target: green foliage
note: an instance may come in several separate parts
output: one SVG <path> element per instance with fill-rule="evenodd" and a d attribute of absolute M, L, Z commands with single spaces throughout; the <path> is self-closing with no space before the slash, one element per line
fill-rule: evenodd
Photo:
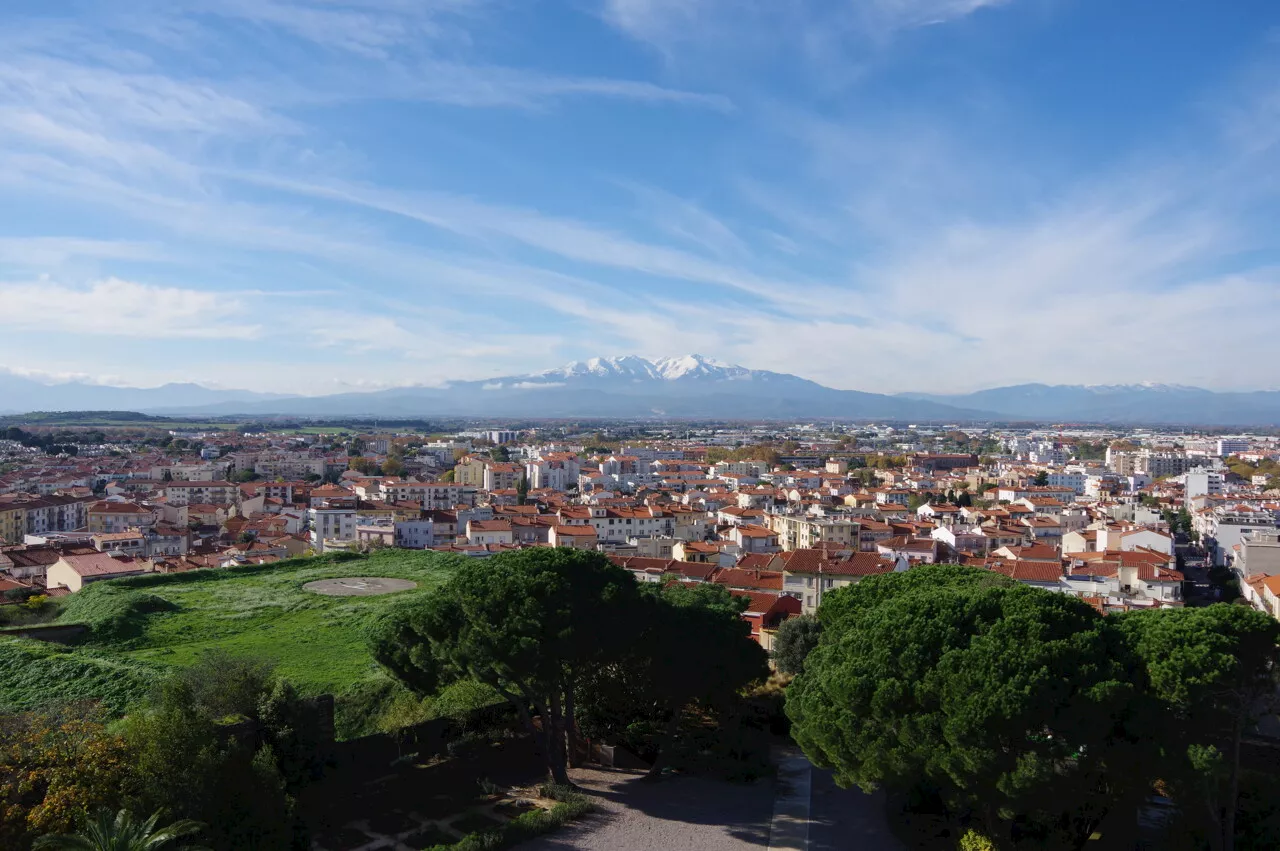
<path fill-rule="evenodd" d="M 199 833 L 205 826 L 190 820 L 183 820 L 157 828 L 158 813 L 143 821 L 136 820 L 127 810 L 122 809 L 115 813 L 104 808 L 76 834 L 48 835 L 40 838 L 33 845 L 34 851 L 158 851 L 185 837 Z M 196 851 L 192 846 L 183 846 L 190 851 Z"/>
<path fill-rule="evenodd" d="M 773 655 L 775 664 L 783 673 L 798 674 L 803 671 L 805 659 L 818 644 L 822 633 L 822 622 L 814 615 L 804 615 L 789 618 L 781 624 L 775 637 Z"/>
<path fill-rule="evenodd" d="M 1126 732 L 1116 728 L 1130 691 L 1122 666 L 1112 657 L 1112 639 L 1101 616 L 1083 601 L 1007 583 L 987 582 L 981 571 L 942 567 L 876 577 L 832 595 L 839 605 L 822 615 L 825 635 L 788 691 L 787 704 L 794 738 L 817 764 L 832 768 L 842 785 L 909 787 L 923 781 L 935 786 L 951 806 L 981 812 L 991 834 L 1010 831 L 998 814 L 1011 813 L 1073 836 L 1114 801 L 1115 788 L 1102 785 L 1106 745 Z"/>
<path fill-rule="evenodd" d="M 1274 781 L 1274 776 L 1258 772 L 1244 772 L 1241 781 L 1238 819 L 1236 837 L 1237 848 L 1241 851 L 1270 851 L 1280 847 L 1280 790 Z"/>
<path fill-rule="evenodd" d="M 767 656 L 750 637 L 750 627 L 741 617 L 747 600 L 732 596 L 724 587 L 712 584 L 645 586 L 635 617 L 644 629 L 621 652 L 582 672 L 579 681 L 578 722 L 586 734 L 621 742 L 634 751 L 654 758 L 652 773 L 658 773 L 671 755 L 667 748 L 677 742 L 683 716 L 691 708 L 722 716 L 726 721 L 741 711 L 740 694 L 747 686 L 768 677 Z M 716 751 L 715 743 L 691 749 L 708 753 Z"/>
<path fill-rule="evenodd" d="M 1244 732 L 1275 706 L 1280 657 L 1280 624 L 1258 611 L 1232 606 L 1144 611 L 1104 618 L 1076 599 L 1025 588 L 972 569 L 938 565 L 869 579 L 830 594 L 819 613 L 824 635 L 788 691 L 787 706 L 796 739 L 813 761 L 835 769 L 838 782 L 909 790 L 923 783 L 939 793 L 952 815 L 967 816 L 996 847 L 1033 841 L 1036 847 L 1074 847 L 1106 811 L 1132 808 L 1157 780 L 1182 807 L 1178 834 L 1207 847 L 1229 849 L 1234 836 L 1269 836 L 1276 810 L 1252 787 L 1238 808 L 1239 744 Z M 1232 825 L 1239 808 L 1241 829 Z"/>
<path fill-rule="evenodd" d="M 573 724 L 565 722 L 574 702 L 576 680 L 583 672 L 620 655 L 632 640 L 639 595 L 634 578 L 599 554 L 557 548 L 519 550 L 462 565 L 436 595 L 400 608 L 380 624 L 370 639 L 376 659 L 407 687 L 423 696 L 435 692 L 438 686 L 468 678 L 491 686 L 513 705 L 532 730 L 527 711 L 531 705 L 544 721 L 537 732 L 551 777 L 565 783 L 565 740 Z"/>
<path fill-rule="evenodd" d="M 855 619 L 862 613 L 868 611 L 897 596 L 935 589 L 980 589 L 994 587 L 1013 587 L 1014 581 L 1000 574 L 983 569 L 950 565 L 920 565 L 908 571 L 867 577 L 856 584 L 825 593 L 818 616 L 825 629 L 833 629 L 847 619 Z"/>
<path fill-rule="evenodd" d="M 1237 806 L 1240 740 L 1260 717 L 1275 709 L 1280 663 L 1280 623 L 1265 614 L 1243 607 L 1221 604 L 1201 608 L 1175 609 L 1130 613 L 1116 619 L 1134 656 L 1137 676 L 1144 687 L 1147 713 L 1157 749 L 1154 756 L 1160 776 L 1178 799 L 1203 805 L 1183 808 L 1188 828 L 1227 848 L 1235 835 L 1234 820 Z"/>
<path fill-rule="evenodd" d="M 207 823 L 209 843 L 216 851 L 272 851 L 307 847 L 306 831 L 297 818 L 291 792 L 317 776 L 319 761 L 315 720 L 285 681 L 258 681 L 259 667 L 211 657 L 195 671 L 168 679 L 147 708 L 131 713 L 122 724 L 122 732 L 135 753 L 136 790 L 130 802 L 136 810 L 159 812 L 166 818 L 193 818 Z M 232 717 L 244 717 L 259 724 L 260 746 L 239 736 L 225 736 L 220 728 L 230 708 Z M 236 696 L 226 699 L 217 693 L 216 683 L 222 683 Z M 216 685 L 198 689 L 194 684 L 207 680 Z M 245 703 L 255 707 L 241 712 Z"/>
<path fill-rule="evenodd" d="M 271 664 L 266 660 L 231 656 L 221 649 L 204 652 L 195 665 L 178 671 L 171 676 L 165 686 L 186 691 L 184 699 L 198 707 L 211 718 L 219 720 L 236 720 L 255 717 L 262 697 L 269 692 L 276 680 Z"/>

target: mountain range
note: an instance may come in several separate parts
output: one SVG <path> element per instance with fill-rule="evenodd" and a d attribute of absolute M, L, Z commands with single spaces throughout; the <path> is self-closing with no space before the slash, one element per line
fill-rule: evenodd
<path fill-rule="evenodd" d="M 332 417 L 369 416 L 389 417 L 456 416 L 536 418 L 585 417 L 658 417 L 744 419 L 848 419 L 946 421 L 1050 421 L 1259 426 L 1280 424 L 1280 392 L 1222 393 L 1191 387 L 1152 384 L 1099 386 L 1026 384 L 957 395 L 907 393 L 892 395 L 833 389 L 793 375 L 726 364 L 697 355 L 652 360 L 639 357 L 596 358 L 537 373 L 481 380 L 312 397 L 210 389 L 197 384 L 170 384 L 154 388 L 128 388 L 78 383 L 50 384 L 0 371 L 0 412 L 95 410 L 130 410 L 158 414 L 196 416 L 239 414 Z"/>

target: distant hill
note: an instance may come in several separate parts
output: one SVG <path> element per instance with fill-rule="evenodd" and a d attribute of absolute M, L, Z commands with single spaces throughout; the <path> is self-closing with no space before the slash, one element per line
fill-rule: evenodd
<path fill-rule="evenodd" d="M 962 395 L 946 395 L 907 393 L 897 397 L 989 411 L 1001 417 L 1040 421 L 1064 421 L 1165 424 L 1190 424 L 1212 426 L 1280 426 L 1280 391 L 1215 392 L 1200 388 L 1167 384 L 1103 385 L 1047 385 L 1034 383 L 995 388 Z"/>
<path fill-rule="evenodd" d="M 73 382 L 49 384 L 0 370 L 0 412 L 13 413 L 36 411 L 148 411 L 165 408 L 188 407 L 228 403 L 246 403 L 288 398 L 280 394 L 267 394 L 238 390 L 216 390 L 192 383 L 168 384 L 153 388 L 128 388 Z"/>

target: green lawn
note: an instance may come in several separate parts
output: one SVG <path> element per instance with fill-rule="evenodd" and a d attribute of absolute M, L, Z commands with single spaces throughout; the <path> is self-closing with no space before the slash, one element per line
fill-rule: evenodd
<path fill-rule="evenodd" d="M 305 694 L 347 693 L 370 681 L 385 678 L 370 655 L 365 638 L 366 627 L 389 607 L 431 592 L 450 576 L 460 557 L 420 551 L 388 550 L 364 557 L 341 560 L 330 557 L 290 560 L 275 565 L 139 577 L 92 586 L 69 599 L 60 622 L 107 622 L 100 611 L 121 608 L 119 598 L 149 595 L 172 605 L 133 606 L 124 629 L 117 624 L 97 632 L 87 647 L 118 652 L 131 659 L 164 665 L 189 665 L 205 650 L 215 649 L 267 659 Z M 331 597 L 304 591 L 301 586 L 313 580 L 350 576 L 385 576 L 417 581 L 417 589 L 374 597 Z"/>

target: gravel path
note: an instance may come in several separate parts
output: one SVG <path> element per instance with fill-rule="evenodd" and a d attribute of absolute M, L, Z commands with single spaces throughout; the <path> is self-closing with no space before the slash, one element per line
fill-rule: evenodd
<path fill-rule="evenodd" d="M 789 809 L 775 804 L 788 798 L 787 789 L 770 780 L 749 785 L 736 785 L 696 777 L 670 776 L 657 783 L 639 782 L 640 772 L 611 769 L 581 769 L 570 772 L 576 783 L 596 797 L 598 811 L 578 824 L 521 845 L 521 851 L 758 851 L 799 848 L 809 851 L 904 851 L 904 846 L 889 832 L 882 795 L 870 796 L 836 787 L 829 772 L 813 769 L 807 830 L 779 829 L 771 846 L 771 824 L 777 812 Z"/>
<path fill-rule="evenodd" d="M 584 769 L 571 772 L 576 783 L 596 796 L 598 811 L 579 824 L 521 845 L 521 851 L 567 851 L 572 848 L 593 851 L 739 851 L 767 849 L 774 798 L 774 784 L 764 780 L 751 785 L 737 785 L 693 777 L 673 776 L 656 783 L 639 782 L 640 773 L 611 769 Z"/>

